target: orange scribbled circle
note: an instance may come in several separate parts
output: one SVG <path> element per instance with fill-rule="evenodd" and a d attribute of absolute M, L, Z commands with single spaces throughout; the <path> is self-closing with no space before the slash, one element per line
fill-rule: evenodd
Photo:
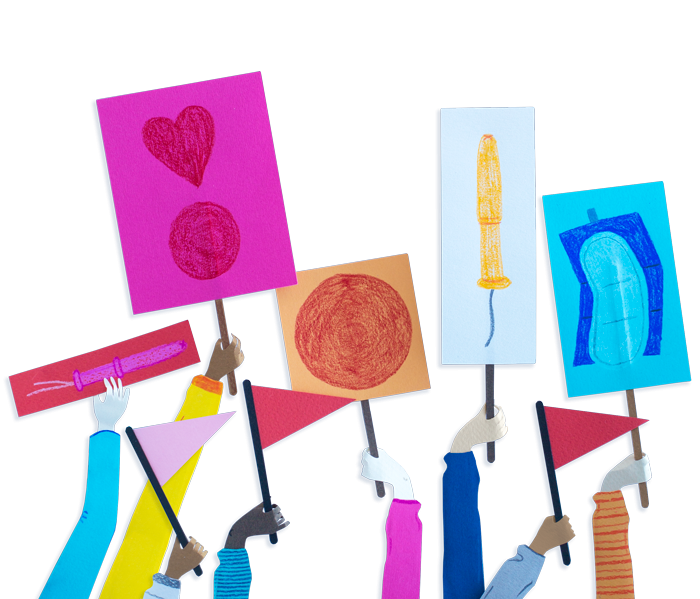
<path fill-rule="evenodd" d="M 412 338 L 412 323 L 408 308 L 397 291 L 381 279 L 366 274 L 337 274 L 321 282 L 306 299 L 298 313 L 295 325 L 295 346 L 306 368 L 317 378 L 334 387 L 356 390 L 367 389 L 380 385 L 397 372 L 408 356 Z"/>

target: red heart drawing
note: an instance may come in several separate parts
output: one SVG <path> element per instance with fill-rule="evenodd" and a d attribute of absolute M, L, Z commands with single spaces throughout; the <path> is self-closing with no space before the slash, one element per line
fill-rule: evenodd
<path fill-rule="evenodd" d="M 160 161 L 178 175 L 186 179 L 197 187 L 201 185 L 205 169 L 211 154 L 214 143 L 214 122 L 212 116 L 205 108 L 198 106 L 188 106 L 181 111 L 174 122 L 166 117 L 156 117 L 148 120 L 142 130 L 143 141 L 148 150 Z"/>

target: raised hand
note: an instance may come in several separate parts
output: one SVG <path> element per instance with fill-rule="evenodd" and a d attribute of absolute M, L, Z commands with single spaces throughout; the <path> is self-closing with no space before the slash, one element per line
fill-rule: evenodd
<path fill-rule="evenodd" d="M 645 453 L 640 460 L 635 460 L 634 454 L 631 454 L 618 464 L 605 476 L 601 490 L 603 492 L 610 492 L 620 490 L 625 486 L 642 483 L 651 479 L 651 471 L 649 462 L 649 458 Z"/>
<path fill-rule="evenodd" d="M 112 376 L 110 383 L 105 377 L 104 382 L 106 389 L 106 394 L 93 397 L 93 404 L 95 415 L 98 421 L 98 432 L 104 430 L 113 431 L 116 423 L 126 410 L 130 393 L 130 388 L 123 388 L 121 379 L 117 379 L 117 384 Z"/>
<path fill-rule="evenodd" d="M 269 512 L 264 512 L 263 503 L 261 503 L 240 518 L 232 527 L 229 532 L 225 546 L 228 549 L 240 549 L 244 548 L 246 539 L 251 536 L 273 534 L 288 526 L 290 522 L 285 520 L 278 505 L 273 505 L 273 509 Z"/>
<path fill-rule="evenodd" d="M 394 498 L 399 499 L 409 500 L 414 498 L 410 478 L 404 468 L 392 458 L 382 449 L 378 447 L 378 457 L 373 457 L 367 447 L 362 454 L 362 470 L 361 475 L 369 480 L 380 481 L 384 482 L 393 486 L 394 490 Z"/>
<path fill-rule="evenodd" d="M 223 350 L 221 338 L 216 342 L 211 356 L 208 369 L 205 376 L 213 380 L 219 380 L 240 366 L 244 360 L 244 355 L 241 349 L 241 341 L 232 334 L 231 343 Z"/>
<path fill-rule="evenodd" d="M 506 425 L 505 416 L 503 410 L 500 406 L 495 406 L 498 412 L 492 419 L 486 419 L 486 406 L 484 405 L 477 415 L 472 419 L 459 431 L 454 440 L 451 449 L 451 453 L 463 453 L 471 451 L 472 447 L 477 444 L 495 441 L 506 435 L 508 429 Z"/>
<path fill-rule="evenodd" d="M 555 523 L 555 516 L 550 516 L 544 520 L 535 538 L 529 547 L 537 553 L 544 556 L 547 551 L 563 544 L 567 543 L 576 536 L 569 522 L 569 517 L 564 515 L 562 519 Z"/>
<path fill-rule="evenodd" d="M 193 537 L 189 537 L 190 541 L 183 549 L 176 537 L 173 546 L 165 575 L 173 579 L 177 579 L 200 564 L 208 553 Z"/>

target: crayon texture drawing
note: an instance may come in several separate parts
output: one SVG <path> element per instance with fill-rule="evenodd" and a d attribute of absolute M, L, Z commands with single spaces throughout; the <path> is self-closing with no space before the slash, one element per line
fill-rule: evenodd
<path fill-rule="evenodd" d="M 132 305 L 135 314 L 291 285 L 297 282 L 261 74 L 254 73 L 99 100 L 97 104 Z"/>
<path fill-rule="evenodd" d="M 500 233 L 500 225 L 502 218 L 502 189 L 500 165 L 496 140 L 493 135 L 486 134 L 480 139 L 477 161 L 477 215 L 480 228 L 480 243 L 481 277 L 477 282 L 478 287 L 490 290 L 489 299 L 490 332 L 485 347 L 489 347 L 495 332 L 495 318 L 493 306 L 493 297 L 495 289 L 505 289 L 512 283 L 503 273 Z"/>
<path fill-rule="evenodd" d="M 408 257 L 402 255 L 297 273 L 298 285 L 277 290 L 277 294 L 293 390 L 362 400 L 429 388 L 429 381 Z"/>
<path fill-rule="evenodd" d="M 442 203 L 442 364 L 488 364 L 535 363 L 535 215 L 534 110 L 530 108 L 506 108 L 502 109 L 442 109 L 441 114 Z M 510 276 L 505 275 L 504 262 Z"/>
<path fill-rule="evenodd" d="M 187 275 L 198 280 L 208 280 L 222 275 L 233 266 L 240 248 L 240 230 L 230 211 L 223 206 L 212 202 L 196 202 L 183 208 L 170 225 L 169 246 L 175 264 Z M 143 142 L 151 154 L 173 172 L 199 188 L 202 183 L 205 170 L 213 149 L 215 138 L 215 125 L 212 115 L 202 106 L 189 106 L 181 111 L 175 122 L 165 117 L 156 117 L 148 120 L 142 130 Z"/>
<path fill-rule="evenodd" d="M 477 161 L 477 215 L 480 226 L 480 243 L 481 277 L 476 284 L 482 288 L 491 290 L 507 288 L 512 282 L 503 274 L 500 234 L 500 225 L 502 218 L 502 190 L 500 164 L 496 139 L 491 134 L 484 134 L 480 140 Z"/>
<path fill-rule="evenodd" d="M 215 129 L 213 117 L 206 109 L 200 106 L 188 106 L 181 111 L 174 122 L 167 117 L 155 117 L 148 120 L 143 127 L 142 132 L 143 142 L 150 153 L 172 171 L 197 187 L 201 185 L 205 169 L 211 155 L 215 137 Z"/>
<path fill-rule="evenodd" d="M 412 334 L 411 318 L 406 304 L 395 289 L 380 279 L 366 274 L 337 274 L 322 281 L 307 298 L 298 313 L 295 323 L 295 347 L 304 365 L 315 377 L 335 387 L 356 390 L 374 388 L 396 373 L 405 361 L 411 346 Z"/>
<path fill-rule="evenodd" d="M 662 183 L 656 183 L 543 197 L 561 340 L 569 396 L 623 390 L 690 379 L 668 219 Z M 572 223 L 576 217 L 585 223 L 556 232 L 565 223 Z"/>
<path fill-rule="evenodd" d="M 560 237 L 581 287 L 579 303 L 579 319 L 573 365 L 578 366 L 597 363 L 613 366 L 621 366 L 631 362 L 643 351 L 643 356 L 659 355 L 661 342 L 663 303 L 663 269 L 657 252 L 640 215 L 635 213 L 599 220 L 594 208 L 587 212 L 592 223 L 562 233 Z"/>

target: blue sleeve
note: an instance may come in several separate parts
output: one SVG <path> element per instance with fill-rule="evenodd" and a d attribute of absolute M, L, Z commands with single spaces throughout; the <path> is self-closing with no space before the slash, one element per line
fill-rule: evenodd
<path fill-rule="evenodd" d="M 520 545 L 515 556 L 504 563 L 484 593 L 481 599 L 521 599 L 534 587 L 545 561 L 545 557 L 535 552 L 525 545 Z"/>
<path fill-rule="evenodd" d="M 179 599 L 181 585 L 180 581 L 158 573 L 153 576 L 153 584 L 145 593 L 143 599 Z"/>
<path fill-rule="evenodd" d="M 478 509 L 478 490 L 480 479 L 473 452 L 449 453 L 444 458 L 448 468 L 443 476 L 443 522 L 444 544 L 443 573 L 443 599 L 479 599 L 484 591 L 484 579 L 480 519 Z"/>
<path fill-rule="evenodd" d="M 246 549 L 228 549 L 224 548 L 217 553 L 220 563 L 214 574 L 214 599 L 248 599 L 252 578 L 248 554 Z"/>
<path fill-rule="evenodd" d="M 83 512 L 55 566 L 41 594 L 39 599 L 88 599 L 107 551 L 116 527 L 119 489 L 120 439 L 119 435 L 112 431 L 100 431 L 90 437 L 87 486 Z"/>

